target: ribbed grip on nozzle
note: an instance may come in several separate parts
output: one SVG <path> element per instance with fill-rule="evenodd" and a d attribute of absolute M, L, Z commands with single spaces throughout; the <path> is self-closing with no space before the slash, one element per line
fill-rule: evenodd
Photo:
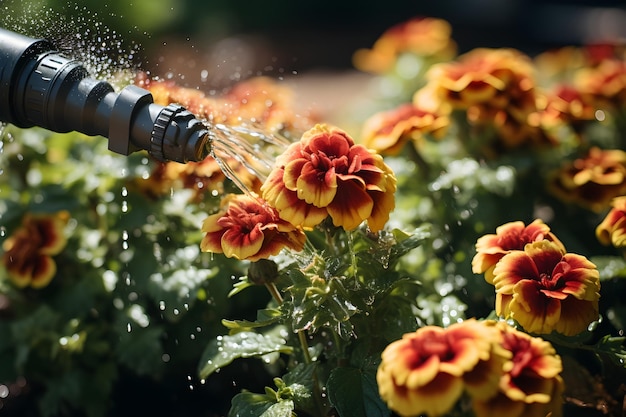
<path fill-rule="evenodd" d="M 199 120 L 182 106 L 175 104 L 170 104 L 161 110 L 155 121 L 150 142 L 149 153 L 158 160 L 165 161 L 169 160 L 184 163 L 191 161 L 201 161 L 210 155 L 210 136 L 206 125 Z"/>

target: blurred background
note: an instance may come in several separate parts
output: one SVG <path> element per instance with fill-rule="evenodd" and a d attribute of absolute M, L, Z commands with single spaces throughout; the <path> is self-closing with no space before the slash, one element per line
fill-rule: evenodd
<path fill-rule="evenodd" d="M 347 1 L 327 0 L 305 1 L 281 0 L 112 0 L 108 1 L 94 0 L 69 1 L 63 0 L 1 0 L 5 10 L 0 22 L 4 27 L 18 29 L 32 36 L 50 36 L 72 48 L 77 36 L 105 35 L 97 28 L 107 28 L 126 43 L 141 47 L 140 53 L 134 55 L 135 63 L 159 76 L 179 77 L 181 73 L 188 84 L 202 83 L 217 88 L 238 78 L 261 72 L 265 74 L 302 72 L 313 70 L 343 70 L 352 68 L 351 57 L 356 48 L 369 47 L 386 28 L 415 16 L 427 16 L 443 18 L 452 24 L 454 38 L 463 52 L 478 46 L 493 47 L 510 46 L 531 54 L 562 45 L 575 45 L 603 40 L 626 37 L 626 4 L 620 0 L 442 0 L 435 1 L 399 0 L 375 0 Z M 114 54 L 117 48 L 104 46 L 101 51 Z"/>
<path fill-rule="evenodd" d="M 239 81 L 253 76 L 266 75 L 281 80 L 288 79 L 295 92 L 300 107 L 323 114 L 334 114 L 360 100 L 359 95 L 367 89 L 368 75 L 353 70 L 352 55 L 359 48 L 369 48 L 387 28 L 416 16 L 439 17 L 452 24 L 452 35 L 461 53 L 476 47 L 514 47 L 532 56 L 551 48 L 626 38 L 626 3 L 621 0 L 450 0 L 426 1 L 413 0 L 309 1 L 277 0 L 74 0 L 0 0 L 5 10 L 0 14 L 0 26 L 35 37 L 48 37 L 72 54 L 78 54 L 98 72 L 111 73 L 120 68 L 142 69 L 157 77 L 173 79 L 180 85 L 215 94 Z"/>

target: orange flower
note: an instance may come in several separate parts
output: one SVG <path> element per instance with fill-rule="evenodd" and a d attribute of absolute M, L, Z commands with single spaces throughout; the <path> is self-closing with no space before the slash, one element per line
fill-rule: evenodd
<path fill-rule="evenodd" d="M 427 88 L 433 88 L 441 101 L 450 104 L 455 108 L 467 110 L 467 118 L 471 125 L 494 127 L 500 144 L 507 148 L 513 148 L 530 143 L 547 144 L 552 142 L 539 128 L 539 121 L 537 117 L 538 108 L 532 64 L 529 57 L 514 49 L 499 49 L 477 48 L 459 57 L 457 61 L 436 64 L 431 67 L 427 74 L 428 81 Z"/>
<path fill-rule="evenodd" d="M 596 228 L 596 235 L 599 241 L 604 245 L 612 245 L 615 247 L 626 247 L 626 196 L 620 196 L 612 200 L 612 208 L 605 218 Z"/>
<path fill-rule="evenodd" d="M 356 145 L 351 137 L 345 132 L 337 128 L 324 125 L 318 125 L 304 133 L 300 141 L 291 144 L 277 160 L 277 164 L 261 188 L 265 200 L 278 210 L 281 218 L 294 224 L 310 227 L 317 225 L 329 215 L 332 219 L 335 226 L 351 230 L 357 227 L 366 219 L 371 231 L 378 231 L 382 229 L 395 205 L 394 195 L 396 188 L 396 179 L 391 170 L 383 161 L 382 157 L 361 145 Z"/>
<path fill-rule="evenodd" d="M 414 18 L 393 26 L 384 32 L 374 44 L 371 49 L 358 49 L 353 56 L 353 63 L 356 68 L 362 71 L 380 74 L 387 72 L 392 68 L 401 53 L 412 53 L 416 55 L 437 57 L 441 59 L 450 59 L 456 52 L 456 44 L 451 39 L 451 27 L 449 23 L 443 20 L 434 18 Z"/>
<path fill-rule="evenodd" d="M 208 158 L 199 162 L 189 162 L 185 164 L 170 162 L 157 163 L 149 177 L 145 179 L 139 178 L 134 180 L 133 185 L 149 197 L 156 198 L 170 194 L 173 188 L 186 188 L 194 191 L 193 198 L 200 199 L 207 193 L 216 190 L 222 194 L 224 190 L 224 182 L 227 178 L 214 158 Z M 225 158 L 225 162 L 231 167 L 241 182 L 251 191 L 257 192 L 261 185 L 260 179 L 254 175 L 238 161 L 233 158 Z"/>
<path fill-rule="evenodd" d="M 239 195 L 231 194 L 223 199 L 220 211 L 208 217 L 203 223 L 202 232 L 206 233 L 201 242 L 201 248 L 203 252 L 223 253 L 228 257 L 232 257 L 243 260 L 257 261 L 279 253 L 285 247 L 298 251 L 302 250 L 306 239 L 304 232 L 299 228 L 279 218 L 277 212 L 262 201 L 247 195 Z"/>
<path fill-rule="evenodd" d="M 300 132 L 307 129 L 314 124 L 312 115 L 297 115 L 293 112 L 294 104 L 294 97 L 291 89 L 267 77 L 254 77 L 235 84 L 227 93 L 220 96 L 208 96 L 203 92 L 196 89 L 181 87 L 172 81 L 156 80 L 149 79 L 145 74 L 140 74 L 134 82 L 138 85 L 147 89 L 153 94 L 155 102 L 162 105 L 177 103 L 182 105 L 198 116 L 216 123 L 224 123 L 230 125 L 237 125 L 250 122 L 258 123 L 268 129 L 286 131 L 294 130 Z"/>
<path fill-rule="evenodd" d="M 527 331 L 532 333 L 547 334 L 555 331 L 567 336 L 577 335 L 586 329 L 591 322 L 599 318 L 598 303 L 600 286 L 599 273 L 595 265 L 583 256 L 565 252 L 561 246 L 546 239 L 526 244 L 523 251 L 512 251 L 500 259 L 495 268 L 493 282 L 496 292 L 496 313 L 501 316 L 513 318 Z"/>
<path fill-rule="evenodd" d="M 450 411 L 462 394 L 468 383 L 474 393 L 482 398 L 489 398 L 497 392 L 503 363 L 508 357 L 502 355 L 498 347 L 500 336 L 495 328 L 486 326 L 476 320 L 472 319 L 460 323 L 456 323 L 445 329 L 434 326 L 427 326 L 419 329 L 415 332 L 406 334 L 399 340 L 388 345 L 382 353 L 382 360 L 377 372 L 377 380 L 380 396 L 392 410 L 403 416 L 413 416 L 424 414 L 431 416 L 440 416 Z M 495 373 L 476 371 L 482 369 L 494 369 Z M 486 366 L 491 360 L 497 366 Z"/>
<path fill-rule="evenodd" d="M 501 109 L 507 108 L 511 103 L 507 92 L 512 88 L 518 88 L 523 91 L 531 91 L 534 86 L 532 79 L 532 67 L 528 57 L 513 49 L 499 49 L 477 48 L 459 57 L 457 61 L 437 64 L 430 69 L 427 75 L 429 82 L 436 86 L 439 96 L 456 107 L 466 109 L 472 105 L 485 104 Z"/>
<path fill-rule="evenodd" d="M 364 122 L 362 137 L 364 146 L 386 154 L 394 155 L 399 153 L 409 140 L 417 141 L 425 134 L 431 134 L 435 136 L 441 136 L 451 122 L 447 115 L 422 109 L 412 104 L 408 103 L 399 106 L 392 110 L 377 113 Z"/>
<path fill-rule="evenodd" d="M 26 214 L 20 227 L 3 244 L 4 253 L 2 258 L 2 262 L 7 271 L 10 280 L 17 286 L 21 288 L 28 286 L 35 288 L 42 288 L 48 285 L 56 273 L 56 264 L 52 257 L 60 253 L 66 245 L 67 240 L 63 232 L 69 218 L 68 212 L 63 211 L 53 214 L 40 215 Z"/>
<path fill-rule="evenodd" d="M 626 99 L 626 62 L 619 59 L 604 59 L 596 67 L 581 69 L 575 79 L 576 86 L 583 92 L 591 95 L 598 100 L 598 105 L 608 104 L 620 108 Z"/>
<path fill-rule="evenodd" d="M 607 208 L 613 198 L 626 194 L 626 152 L 617 149 L 613 150 L 603 150 L 593 146 L 584 157 L 575 160 L 551 176 L 549 183 L 550 190 L 558 197 L 567 202 L 573 202 L 594 211 L 599 212 Z"/>
<path fill-rule="evenodd" d="M 500 379 L 500 393 L 488 399 L 474 398 L 473 405 L 474 411 L 477 417 L 544 417 L 548 415 L 558 417 L 562 415 L 562 400 L 561 396 L 564 390 L 563 378 L 559 375 L 562 371 L 562 361 L 550 343 L 538 338 L 516 330 L 501 321 L 494 326 L 502 333 L 502 347 L 511 353 L 512 359 L 505 365 L 503 374 Z"/>
<path fill-rule="evenodd" d="M 485 273 L 485 278 L 488 283 L 493 284 L 493 270 L 500 259 L 512 251 L 524 250 L 525 244 L 543 240 L 548 240 L 553 242 L 565 251 L 564 247 L 557 237 L 551 232 L 549 227 L 541 219 L 537 219 L 527 226 L 521 221 L 511 222 L 498 227 L 495 234 L 488 234 L 481 237 L 477 240 L 476 247 L 477 252 L 472 261 L 472 271 L 477 274 Z"/>

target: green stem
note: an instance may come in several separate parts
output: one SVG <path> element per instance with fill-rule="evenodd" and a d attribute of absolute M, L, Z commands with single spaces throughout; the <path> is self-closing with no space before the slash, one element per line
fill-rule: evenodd
<path fill-rule="evenodd" d="M 298 333 L 298 337 L 303 353 L 305 363 L 309 364 L 313 362 L 309 352 L 308 348 L 308 344 L 306 334 L 304 330 L 300 330 Z M 265 284 L 266 287 L 276 302 L 280 305 L 283 303 L 283 299 L 278 289 L 274 283 L 270 282 Z"/>
<path fill-rule="evenodd" d="M 298 330 L 298 336 L 299 340 L 303 353 L 304 359 L 306 364 L 310 364 L 312 363 L 312 359 L 309 352 L 308 347 L 307 337 L 305 332 L 304 330 L 300 330 L 299 332 Z"/>
<path fill-rule="evenodd" d="M 276 286 L 273 282 L 269 282 L 264 284 L 276 302 L 280 305 L 283 303 L 283 299 L 279 291 Z"/>
<path fill-rule="evenodd" d="M 317 376 L 317 372 L 314 371 L 312 376 L 313 380 L 313 386 L 315 402 L 319 415 L 321 416 L 325 415 L 324 406 L 320 403 L 321 395 L 319 380 Z M 307 365 L 313 363 L 309 350 L 306 333 L 303 329 L 297 332 L 303 354 L 304 360 Z M 283 298 L 275 284 L 273 282 L 265 283 L 266 287 L 276 302 L 280 305 L 283 303 Z"/>

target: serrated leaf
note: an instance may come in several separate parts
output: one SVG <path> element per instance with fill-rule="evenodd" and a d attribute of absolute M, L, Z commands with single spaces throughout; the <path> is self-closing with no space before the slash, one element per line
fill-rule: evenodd
<path fill-rule="evenodd" d="M 613 337 L 609 335 L 606 335 L 596 343 L 595 348 L 598 353 L 607 354 L 613 363 L 623 368 L 626 368 L 626 350 L 624 344 L 626 337 Z"/>
<path fill-rule="evenodd" d="M 289 417 L 293 416 L 294 404 L 292 400 L 284 400 L 286 401 L 281 401 L 270 406 L 260 417 Z"/>
<path fill-rule="evenodd" d="M 292 400 L 285 400 L 276 402 L 276 399 L 264 394 L 258 394 L 247 392 L 243 392 L 234 396 L 231 403 L 232 405 L 227 417 L 289 417 L 293 416 L 294 404 Z"/>
<path fill-rule="evenodd" d="M 240 358 L 258 357 L 272 353 L 283 353 L 292 354 L 293 348 L 284 344 L 287 342 L 281 337 L 274 335 L 264 335 L 253 332 L 245 331 L 233 335 L 219 336 L 208 345 L 203 355 L 200 365 L 199 376 L 204 379 L 217 370 L 229 364 L 234 360 Z"/>
<path fill-rule="evenodd" d="M 333 370 L 330 375 L 327 382 L 327 387 L 328 397 L 331 403 L 337 410 L 341 417 L 386 417 L 390 415 L 390 411 L 381 399 L 378 393 L 378 387 L 376 382 L 374 369 L 365 371 L 361 369 L 352 367 L 341 367 Z"/>

